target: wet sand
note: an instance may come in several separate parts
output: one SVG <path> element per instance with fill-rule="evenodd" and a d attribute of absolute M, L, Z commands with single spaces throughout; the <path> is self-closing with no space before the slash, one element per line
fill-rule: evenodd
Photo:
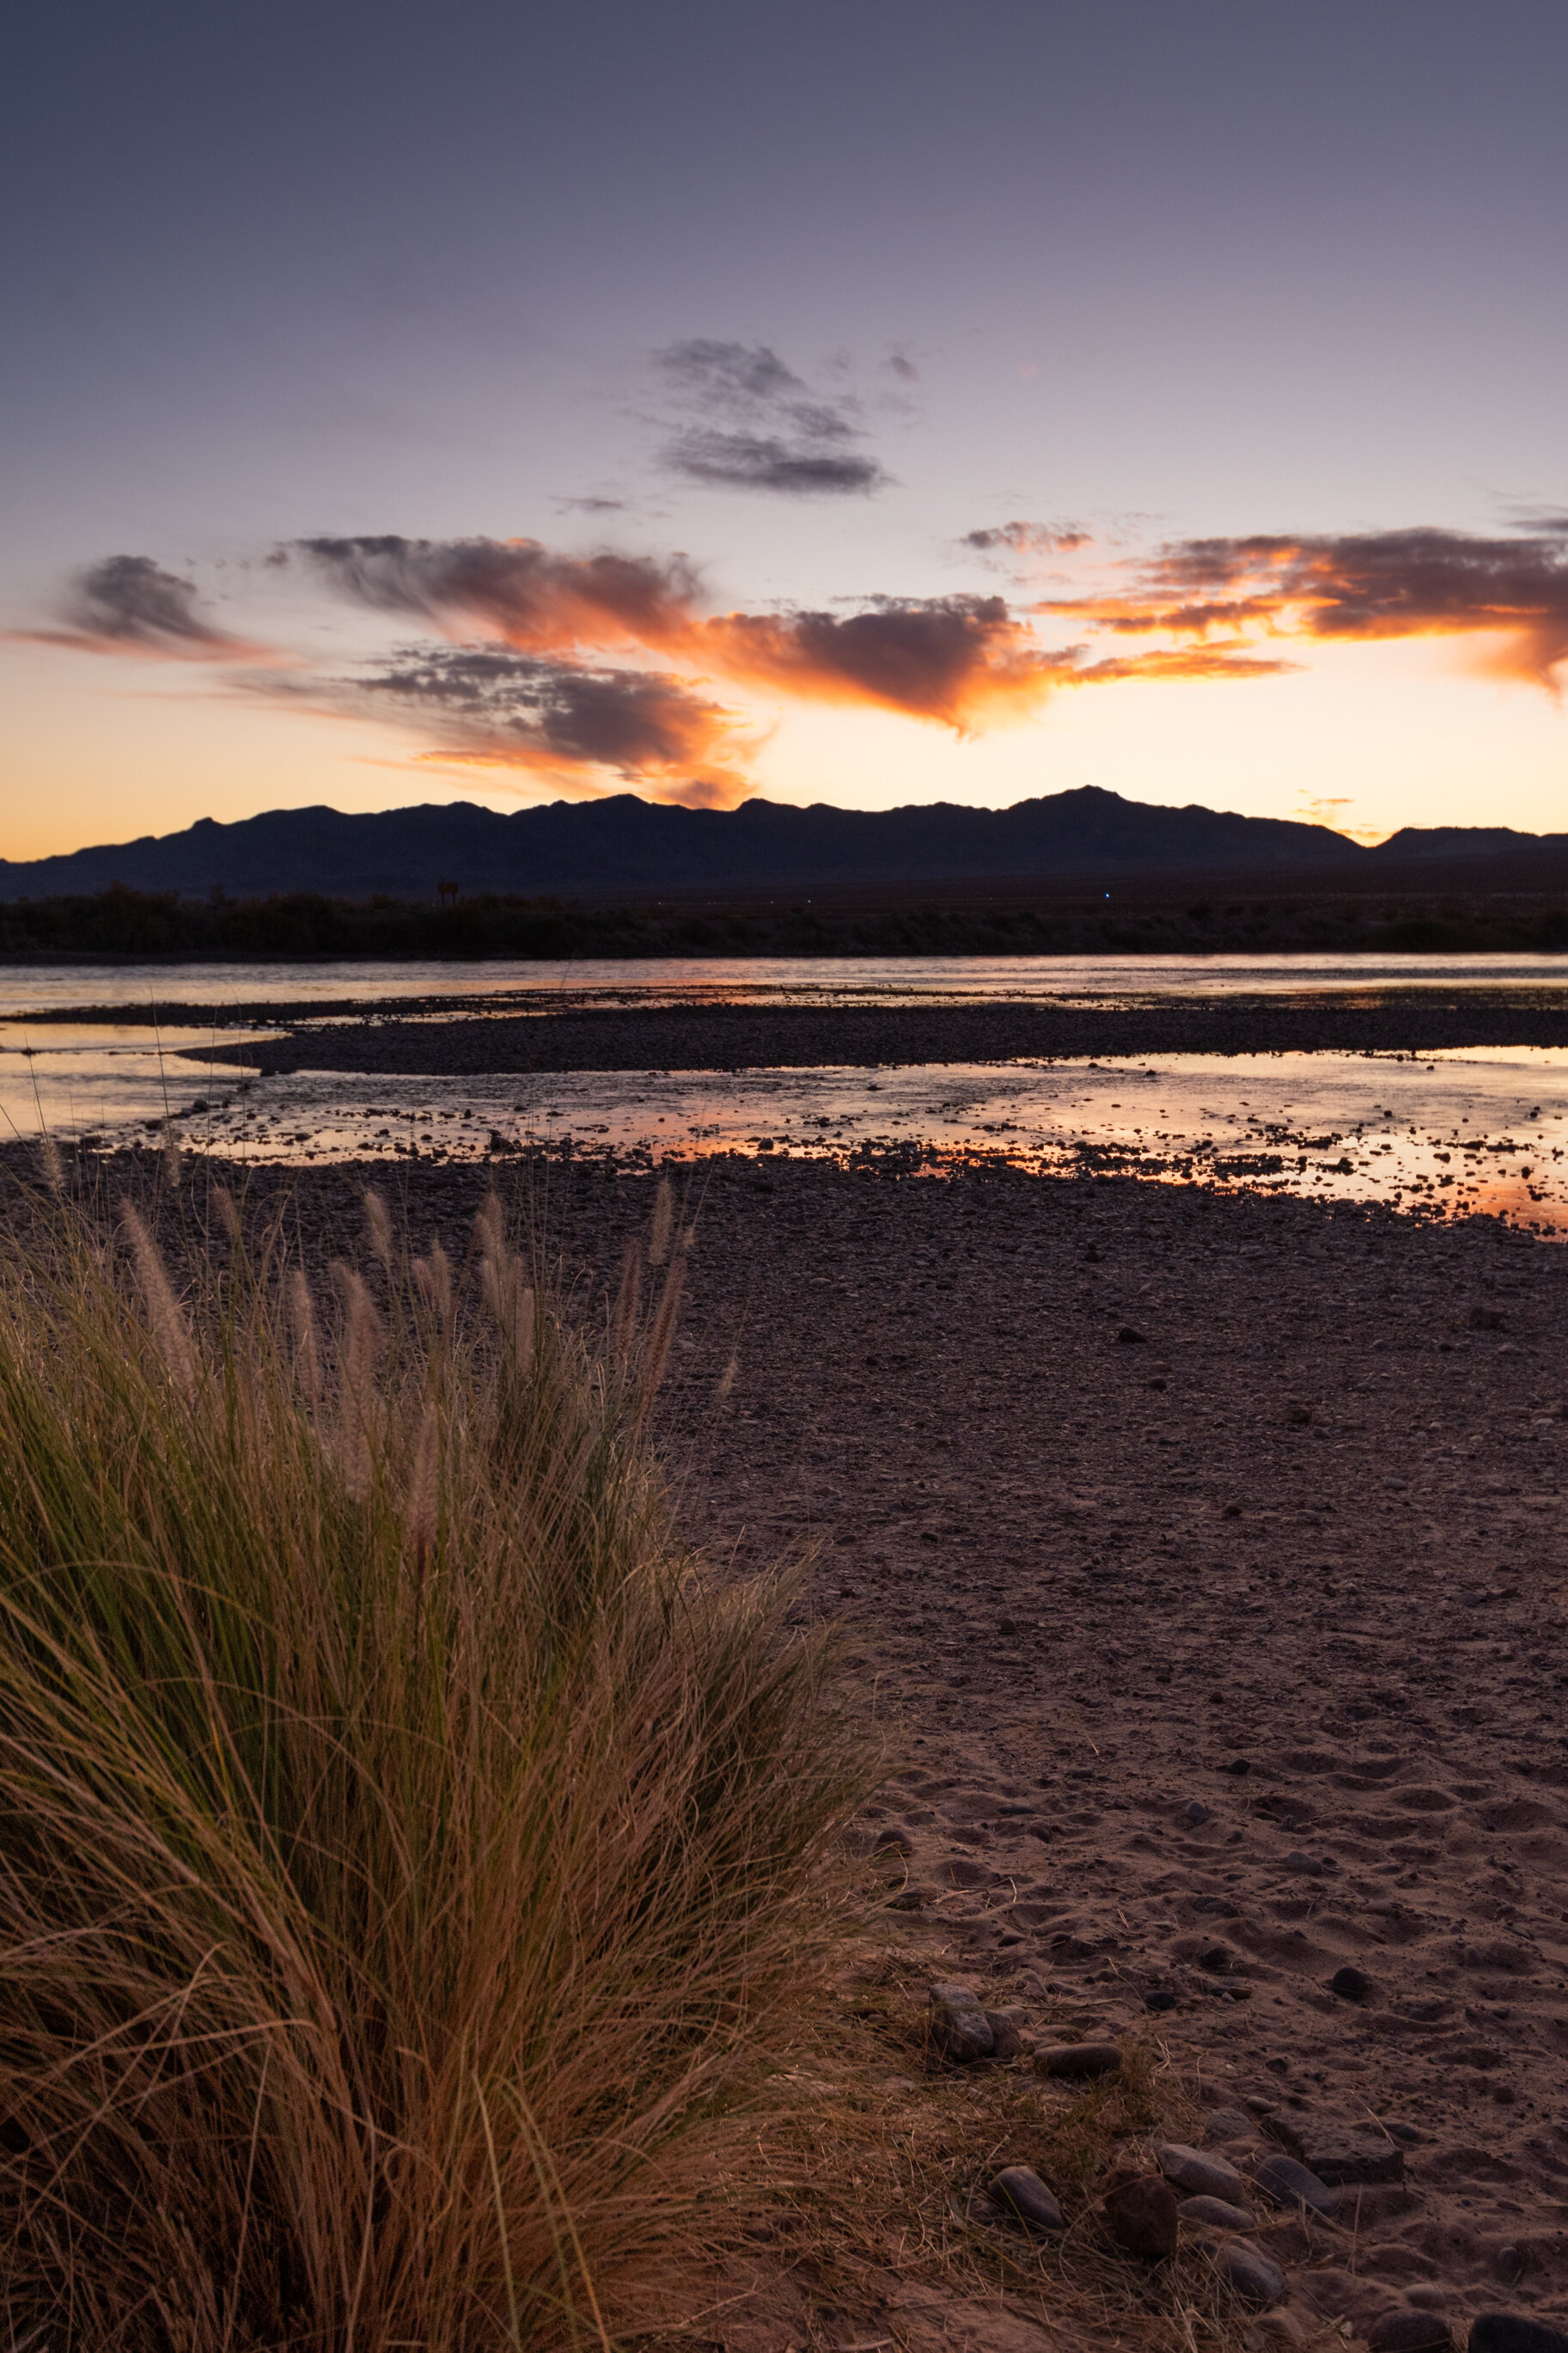
<path fill-rule="evenodd" d="M 1157 2039 L 1199 2093 L 1214 2145 L 1243 2168 L 1291 2139 L 1311 2160 L 1369 2147 L 1404 2178 L 1342 2187 L 1334 2216 L 1309 2221 L 1248 2194 L 1302 2322 L 1347 2320 L 1359 2336 L 1392 2307 L 1437 2309 L 1457 2327 L 1487 2308 L 1560 2316 L 1568 2290 L 1568 1715 L 1563 1509 L 1568 1257 L 1487 1219 L 1425 1227 L 1378 1208 L 984 1168 L 946 1179 L 819 1165 L 713 1161 L 680 1179 L 692 1239 L 688 1303 L 658 1432 L 693 1531 L 720 1561 L 812 1555 L 804 1606 L 843 1617 L 848 1673 L 890 1732 L 896 1777 L 862 1827 L 889 1943 L 1022 2010 L 1042 2041 L 1130 2031 Z M 500 1177 L 532 1195 L 585 1300 L 598 1293 L 651 1208 L 654 1178 L 559 1163 Z M 293 1189 L 311 1249 L 354 1248 L 363 1227 L 353 1169 L 253 1172 L 253 1195 Z M 374 1176 L 456 1247 L 495 1171 L 423 1164 Z M 1329 1989 L 1346 1965 L 1368 1980 L 1358 1999 Z"/>
<path fill-rule="evenodd" d="M 1180 997 L 1079 1004 L 1007 1002 L 920 1007 L 766 1007 L 703 1005 L 449 1017 L 445 1008 L 415 1020 L 372 1007 L 322 1028 L 302 1028 L 237 1051 L 218 1043 L 186 1058 L 243 1062 L 264 1073 L 306 1069 L 383 1073 L 689 1070 L 962 1062 L 1016 1058 L 1320 1050 L 1415 1052 L 1465 1045 L 1559 1045 L 1568 1042 L 1568 1008 L 1561 990 L 1540 987 L 1403 987 L 1382 985 L 1359 990 Z M 247 1019 L 298 1018 L 298 1008 L 247 1008 Z M 190 1009 L 169 1006 L 162 1018 L 182 1020 Z"/>

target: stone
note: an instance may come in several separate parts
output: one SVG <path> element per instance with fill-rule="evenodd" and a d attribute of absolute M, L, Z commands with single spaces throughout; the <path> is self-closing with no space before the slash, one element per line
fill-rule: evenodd
<path fill-rule="evenodd" d="M 985 2010 L 983 2014 L 993 2033 L 992 2057 L 999 2061 L 1011 2061 L 1022 2055 L 1026 2047 L 1016 2021 L 1005 2012 Z"/>
<path fill-rule="evenodd" d="M 1299 2346 L 1306 2342 L 1309 2332 L 1296 2314 L 1289 2309 L 1274 2309 L 1258 2316 L 1252 2326 L 1265 2342 L 1271 2340 L 1289 2346 Z"/>
<path fill-rule="evenodd" d="M 1226 2107 L 1212 2111 L 1205 2121 L 1208 2137 L 1223 2140 L 1254 2137 L 1256 2129 L 1254 2120 L 1240 2110 Z"/>
<path fill-rule="evenodd" d="M 1307 2210 L 1321 2216 L 1332 2216 L 1339 2205 L 1339 2195 L 1304 2165 L 1288 2156 L 1278 2155 L 1266 2158 L 1254 2168 L 1253 2179 L 1258 2187 L 1280 2204 Z"/>
<path fill-rule="evenodd" d="M 1156 1987 L 1144 1995 L 1144 2006 L 1150 2012 L 1165 2013 L 1175 2010 L 1179 2004 L 1179 1996 L 1173 1989 L 1167 1987 Z"/>
<path fill-rule="evenodd" d="M 1446 2308 L 1448 2299 L 1448 2291 L 1435 2283 L 1417 2281 L 1407 2285 L 1405 2292 L 1407 2303 L 1424 2309 L 1439 2310 Z"/>
<path fill-rule="evenodd" d="M 1325 1865 L 1321 1860 L 1300 1850 L 1292 1850 L 1285 1856 L 1282 1867 L 1287 1871 L 1304 1875 L 1321 1876 L 1324 1874 Z"/>
<path fill-rule="evenodd" d="M 1309 2124 L 1301 2136 L 1300 2161 L 1321 2181 L 1331 2187 L 1397 2183 L 1405 2179 L 1405 2162 L 1404 2148 L 1380 2133 L 1363 2133 L 1352 2126 L 1341 2131 L 1326 2124 Z"/>
<path fill-rule="evenodd" d="M 1487 2313 L 1478 2316 L 1470 2327 L 1468 2340 L 1469 2353 L 1568 2353 L 1568 2335 L 1542 2323 L 1520 2316 L 1502 2313 Z"/>
<path fill-rule="evenodd" d="M 1239 1908 L 1232 1899 L 1214 1894 L 1205 1894 L 1193 1899 L 1192 1908 L 1194 1913 L 1207 1916 L 1236 1918 L 1241 1916 Z"/>
<path fill-rule="evenodd" d="M 1011 2166 L 997 2173 L 992 2184 L 993 2194 L 1011 2207 L 1022 2221 L 1035 2229 L 1056 2232 L 1064 2228 L 1064 2218 L 1058 2201 L 1036 2172 L 1026 2166 Z"/>
<path fill-rule="evenodd" d="M 1365 2327 L 1366 2341 L 1374 2353 L 1436 2353 L 1452 2344 L 1449 2324 L 1441 2315 L 1405 2305 L 1390 2308 L 1371 2320 Z"/>
<path fill-rule="evenodd" d="M 1244 2183 L 1238 2171 L 1222 2158 L 1204 2154 L 1185 2144 L 1155 2143 L 1151 2150 L 1163 2176 L 1189 2197 L 1211 2197 L 1236 2202 L 1244 2193 Z"/>
<path fill-rule="evenodd" d="M 1142 2176 L 1118 2183 L 1105 2197 L 1105 2213 L 1112 2238 L 1125 2252 L 1152 2262 L 1173 2255 L 1179 2239 L 1179 2204 L 1168 2182 L 1157 2176 Z"/>
<path fill-rule="evenodd" d="M 943 2057 L 963 2063 L 992 2055 L 994 2044 L 994 2032 L 984 2011 L 973 1991 L 961 1984 L 935 1980 L 929 1989 L 931 2010 L 931 2038 Z"/>
<path fill-rule="evenodd" d="M 897 1857 L 909 1857 L 914 1853 L 914 1842 L 907 1832 L 895 1830 L 884 1830 L 878 1834 L 872 1846 L 872 1858 L 891 1860 Z"/>
<path fill-rule="evenodd" d="M 1399 2182 L 1405 2179 L 1405 2151 L 1393 2137 L 1379 2131 L 1276 2108 L 1260 2119 L 1264 2130 L 1322 2183 L 1333 2186 Z"/>
<path fill-rule="evenodd" d="M 1282 2268 L 1259 2248 L 1227 2240 L 1214 2250 L 1213 2259 L 1215 2270 L 1243 2302 L 1255 2310 L 1266 2310 L 1284 2300 L 1289 2284 Z"/>
<path fill-rule="evenodd" d="M 1256 2217 L 1250 2211 L 1215 2196 L 1202 2194 L 1185 2198 L 1179 2202 L 1179 2216 L 1188 2225 L 1233 2232 L 1249 2232 L 1256 2228 Z"/>
<path fill-rule="evenodd" d="M 1194 1826 L 1201 1826 L 1212 1819 L 1211 1811 L 1200 1799 L 1194 1799 L 1189 1802 L 1184 1810 L 1185 1820 Z"/>
<path fill-rule="evenodd" d="M 1115 1336 L 1117 1343 L 1123 1345 L 1145 1345 L 1145 1335 L 1130 1325 L 1123 1325 L 1118 1329 Z"/>
<path fill-rule="evenodd" d="M 1347 2000 L 1358 2002 L 1363 2000 L 1372 1990 L 1372 1981 L 1361 1969 L 1347 1964 L 1336 1971 L 1330 1981 L 1330 1990 L 1337 1996 Z"/>
<path fill-rule="evenodd" d="M 1039 2047 L 1036 2053 L 1036 2068 L 1042 2074 L 1081 2079 L 1093 2078 L 1115 2073 L 1121 2066 L 1121 2052 L 1116 2044 L 1109 2042 L 1088 2042 L 1073 2044 L 1051 2044 Z"/>

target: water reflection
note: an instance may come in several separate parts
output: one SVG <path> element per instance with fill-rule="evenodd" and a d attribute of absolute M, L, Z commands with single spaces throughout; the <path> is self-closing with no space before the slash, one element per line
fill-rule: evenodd
<path fill-rule="evenodd" d="M 563 1003 L 782 1002 L 885 1005 L 1055 999 L 1069 1003 L 1100 998 L 1479 987 L 1568 989 L 1568 958 L 1515 954 L 1382 956 L 1303 954 L 1291 955 L 736 958 L 673 958 L 548 963 L 519 960 L 272 964 L 261 961 L 127 965 L 34 965 L 0 969 L 0 1019 L 108 1007 L 149 1020 L 159 1006 L 205 1006 L 242 1015 L 267 1007 L 434 1001 L 448 1011 L 460 1003 L 498 1010 L 555 1010 Z"/>
<path fill-rule="evenodd" d="M 1546 1230 L 1568 1229 L 1568 1050 L 1519 1049 L 1408 1057 L 1304 1053 L 1120 1060 L 703 1072 L 398 1078 L 302 1072 L 243 1087 L 215 1085 L 202 1110 L 181 1124 L 190 1146 L 243 1161 L 470 1160 L 530 1151 L 609 1156 L 636 1166 L 690 1160 L 719 1152 L 853 1161 L 889 1157 L 915 1169 L 983 1154 L 1040 1172 L 1080 1167 L 1344 1199 L 1377 1199 L 1429 1216 L 1490 1211 Z"/>

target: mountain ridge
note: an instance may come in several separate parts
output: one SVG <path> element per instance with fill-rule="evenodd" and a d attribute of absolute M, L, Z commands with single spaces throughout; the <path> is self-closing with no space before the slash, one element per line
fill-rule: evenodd
<path fill-rule="evenodd" d="M 952 881 L 1038 881 L 1236 869 L 1310 870 L 1372 879 L 1392 860 L 1487 858 L 1568 846 L 1568 835 L 1534 836 L 1502 828 L 1405 828 L 1373 849 L 1318 824 L 1139 802 L 1088 786 L 994 810 L 948 803 L 913 804 L 879 812 L 752 799 L 728 812 L 695 810 L 621 795 L 593 802 L 557 802 L 506 813 L 459 801 L 351 815 L 322 805 L 269 811 L 228 823 L 205 818 L 179 831 L 26 861 L 0 860 L 0 901 L 124 888 L 143 892 L 252 897 L 301 891 L 350 899 L 435 897 L 443 883 L 466 895 L 486 892 L 532 897 L 643 896 L 665 891 L 831 888 Z"/>

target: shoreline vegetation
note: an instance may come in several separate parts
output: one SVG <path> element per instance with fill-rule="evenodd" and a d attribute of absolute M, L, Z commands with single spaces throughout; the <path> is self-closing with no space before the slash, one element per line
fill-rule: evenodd
<path fill-rule="evenodd" d="M 585 900 L 477 892 L 437 902 L 378 896 L 364 901 L 301 892 L 259 897 L 197 899 L 124 888 L 0 902 L 0 964 L 39 961 L 408 958 L 562 960 L 703 957 L 1163 955 L 1562 953 L 1568 950 L 1568 892 L 1447 887 L 1358 890 L 1345 883 L 1293 890 L 1279 877 L 1239 883 L 1188 875 L 1146 881 L 1117 878 L 1109 894 L 1082 882 L 942 887 L 701 899 L 689 896 L 600 904 Z"/>
<path fill-rule="evenodd" d="M 454 1254 L 416 1245 L 369 1193 L 359 1245 L 323 1271 L 277 1193 L 260 1216 L 158 1179 L 133 1194 L 13 1203 L 0 1304 L 0 1796 L 7 1824 L 0 1995 L 0 2291 L 12 2342 L 160 2348 L 601 2343 L 648 2321 L 736 2227 L 721 2196 L 833 1946 L 837 1836 L 878 1774 L 869 1746 L 846 1723 L 821 1636 L 787 1624 L 788 1580 L 710 1572 L 679 1537 L 646 1432 L 674 1337 L 686 1260 L 668 1185 L 626 1250 L 605 1333 L 595 1340 L 489 1194 Z"/>

